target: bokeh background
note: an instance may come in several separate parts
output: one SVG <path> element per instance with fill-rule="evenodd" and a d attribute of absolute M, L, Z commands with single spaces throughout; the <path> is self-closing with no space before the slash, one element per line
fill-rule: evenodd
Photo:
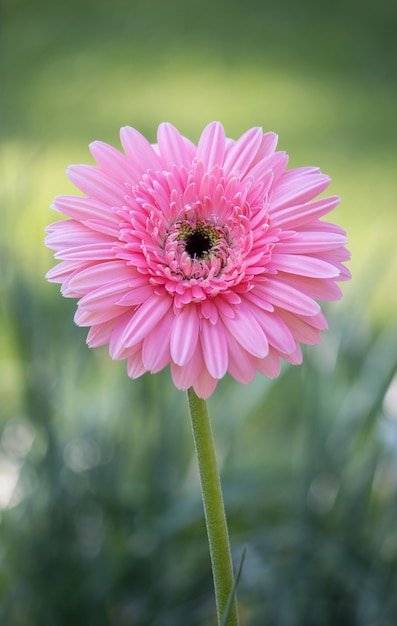
<path fill-rule="evenodd" d="M 291 166 L 318 165 L 333 178 L 331 191 L 344 199 L 332 218 L 348 230 L 353 280 L 344 286 L 345 299 L 326 308 L 331 325 L 320 346 L 306 350 L 302 367 L 286 367 L 274 382 L 260 377 L 246 388 L 225 377 L 210 400 L 235 563 L 247 544 L 247 554 L 239 587 L 241 626 L 395 626 L 397 619 L 397 467 L 396 200 L 397 130 L 397 4 L 391 0 L 287 0 L 283 2 L 222 0 L 3 0 L 1 7 L 0 164 L 0 623 L 5 626 L 210 626 L 216 623 L 211 573 L 185 394 L 174 389 L 168 371 L 130 382 L 123 363 L 111 362 L 106 349 L 91 351 L 85 346 L 85 330 L 73 326 L 74 302 L 61 298 L 56 285 L 48 285 L 43 276 L 54 261 L 43 245 L 43 227 L 57 218 L 48 207 L 55 195 L 73 191 L 63 172 L 69 163 L 92 162 L 86 145 L 97 138 L 118 146 L 118 127 L 131 124 L 153 141 L 158 123 L 169 120 L 194 141 L 210 120 L 222 120 L 228 135 L 235 138 L 254 124 L 279 133 L 280 147 L 289 153 Z"/>

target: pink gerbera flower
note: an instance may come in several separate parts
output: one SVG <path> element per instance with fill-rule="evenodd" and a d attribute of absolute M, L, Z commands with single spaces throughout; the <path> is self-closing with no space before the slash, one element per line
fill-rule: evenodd
<path fill-rule="evenodd" d="M 334 300 L 341 296 L 336 282 L 350 277 L 343 264 L 349 257 L 344 230 L 319 219 L 339 204 L 338 196 L 313 199 L 325 190 L 331 180 L 314 167 L 286 170 L 288 158 L 284 152 L 275 152 L 277 136 L 254 127 L 236 141 L 226 138 L 221 124 L 214 122 L 205 128 L 196 147 L 168 122 L 159 126 L 157 144 L 151 145 L 137 130 L 125 126 L 120 132 L 124 154 L 102 142 L 93 142 L 89 148 L 99 165 L 73 165 L 68 170 L 69 178 L 86 196 L 59 196 L 52 207 L 70 218 L 48 226 L 46 243 L 62 261 L 46 275 L 50 281 L 62 283 L 62 295 L 79 299 L 75 320 L 78 325 L 90 327 L 86 343 L 91 347 L 108 344 L 112 359 L 128 359 L 128 373 L 133 379 L 147 371 L 158 372 L 169 364 L 174 382 L 180 390 L 192 386 L 199 396 L 206 399 L 227 371 L 242 384 L 252 381 L 257 370 L 270 378 L 279 375 L 280 357 L 293 364 L 302 362 L 300 344 L 316 344 L 320 339 L 320 331 L 328 327 L 317 300 Z"/>

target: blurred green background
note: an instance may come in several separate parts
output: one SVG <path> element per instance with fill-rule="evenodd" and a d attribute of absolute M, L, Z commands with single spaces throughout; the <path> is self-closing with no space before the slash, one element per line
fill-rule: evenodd
<path fill-rule="evenodd" d="M 54 261 L 42 244 L 44 227 L 57 217 L 48 207 L 55 195 L 74 191 L 63 173 L 69 163 L 90 162 L 87 144 L 97 138 L 118 146 L 118 127 L 131 124 L 153 141 L 158 123 L 169 120 L 195 142 L 205 124 L 214 119 L 222 120 L 228 136 L 236 138 L 254 124 L 279 133 L 280 147 L 289 153 L 291 166 L 318 165 L 334 179 L 330 190 L 344 200 L 332 218 L 348 230 L 354 280 L 344 286 L 344 301 L 326 307 L 331 325 L 320 346 L 305 350 L 304 364 L 298 368 L 285 367 L 276 382 L 259 377 L 246 388 L 225 377 L 210 400 L 235 562 L 246 543 L 248 548 L 239 590 L 241 626 L 395 626 L 397 619 L 397 417 L 396 252 L 397 213 L 395 203 L 397 151 L 397 4 L 391 0 L 272 2 L 224 0 L 116 0 L 110 3 L 95 0 L 3 0 L 0 11 L 1 218 L 0 247 L 0 623 L 5 626 L 185 626 L 210 626 L 216 623 L 210 566 L 185 395 L 173 389 L 168 371 L 130 382 L 123 363 L 111 362 L 106 349 L 91 351 L 85 347 L 85 330 L 73 326 L 74 301 L 65 300 L 43 277 Z"/>

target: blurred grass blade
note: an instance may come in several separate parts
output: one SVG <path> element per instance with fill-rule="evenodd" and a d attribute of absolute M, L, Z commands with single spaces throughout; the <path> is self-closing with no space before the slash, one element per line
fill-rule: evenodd
<path fill-rule="evenodd" d="M 247 546 L 244 546 L 235 578 L 233 586 L 229 594 L 227 602 L 220 626 L 227 626 L 227 622 L 229 617 L 234 597 L 239 580 L 241 575 L 243 565 L 245 558 Z"/>

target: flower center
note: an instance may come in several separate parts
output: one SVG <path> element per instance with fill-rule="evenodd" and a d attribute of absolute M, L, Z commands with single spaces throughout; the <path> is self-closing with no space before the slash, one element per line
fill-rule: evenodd
<path fill-rule="evenodd" d="M 218 276 L 227 264 L 231 249 L 227 229 L 218 226 L 193 217 L 192 219 L 185 219 L 175 222 L 168 231 L 164 244 L 165 260 L 170 271 L 175 278 L 188 280 L 201 279 Z"/>
<path fill-rule="evenodd" d="M 219 236 L 214 227 L 198 222 L 194 228 L 188 224 L 182 224 L 177 239 L 184 242 L 184 248 L 187 254 L 193 259 L 204 260 L 208 260 L 213 247 L 216 246 L 219 240 Z"/>

